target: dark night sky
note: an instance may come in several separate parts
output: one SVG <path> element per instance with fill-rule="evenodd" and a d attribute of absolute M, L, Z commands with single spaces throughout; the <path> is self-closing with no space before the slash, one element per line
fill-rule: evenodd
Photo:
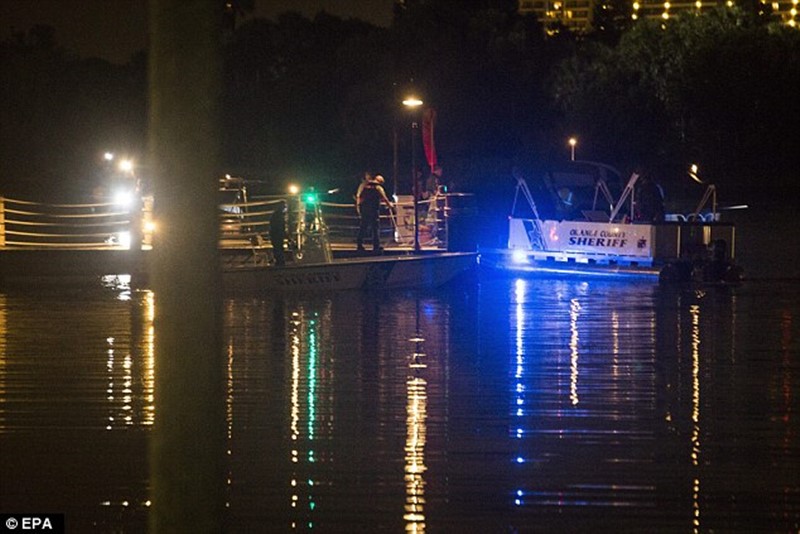
<path fill-rule="evenodd" d="M 14 31 L 25 31 L 37 23 L 56 27 L 56 39 L 59 44 L 83 57 L 99 57 L 117 63 L 125 63 L 132 54 L 146 46 L 147 20 L 147 0 L 0 0 L 0 39 L 5 39 Z M 355 17 L 379 25 L 387 26 L 390 22 L 393 0 L 256 0 L 256 16 L 272 18 L 279 13 L 292 9 L 310 17 L 322 10 L 343 18 Z"/>

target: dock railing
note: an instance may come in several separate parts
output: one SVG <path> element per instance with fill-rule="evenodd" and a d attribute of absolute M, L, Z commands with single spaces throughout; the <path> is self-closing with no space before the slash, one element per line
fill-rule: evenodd
<path fill-rule="evenodd" d="M 0 197 L 0 247 L 7 249 L 129 249 L 131 237 L 138 234 L 145 245 L 149 245 L 151 234 L 144 226 L 150 220 L 152 199 L 144 199 L 140 210 L 113 202 L 82 204 L 52 204 Z"/>
<path fill-rule="evenodd" d="M 86 250 L 110 249 L 125 250 L 137 247 L 138 242 L 143 249 L 151 248 L 157 237 L 157 230 L 153 215 L 153 197 L 143 197 L 138 204 L 124 205 L 113 202 L 70 204 L 54 204 L 0 197 L 0 249 L 33 249 L 48 250 L 57 249 Z M 269 248 L 270 217 L 283 199 L 291 204 L 291 198 L 284 196 L 256 197 L 251 201 L 232 204 L 221 204 L 218 210 L 220 249 Z M 428 248 L 447 248 L 452 220 L 461 208 L 456 206 L 466 194 L 446 194 L 419 203 L 419 243 Z M 385 246 L 408 247 L 413 246 L 413 200 L 409 196 L 399 198 L 394 211 L 381 207 L 381 238 Z M 320 206 L 333 245 L 344 247 L 354 246 L 360 221 L 353 203 L 321 202 Z"/>

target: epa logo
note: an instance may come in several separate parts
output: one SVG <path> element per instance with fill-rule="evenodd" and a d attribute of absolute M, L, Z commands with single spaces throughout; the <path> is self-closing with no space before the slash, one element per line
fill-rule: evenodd
<path fill-rule="evenodd" d="M 41 532 L 53 533 L 64 532 L 64 521 L 63 514 L 44 514 L 27 516 L 18 514 L 12 515 L 4 514 L 0 516 L 0 532 L 10 532 L 43 533 Z"/>

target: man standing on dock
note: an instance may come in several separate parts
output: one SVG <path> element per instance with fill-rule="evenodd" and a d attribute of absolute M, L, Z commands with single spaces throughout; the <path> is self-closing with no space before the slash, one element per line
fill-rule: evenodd
<path fill-rule="evenodd" d="M 363 241 L 369 231 L 371 235 L 373 247 L 372 251 L 376 254 L 380 253 L 382 249 L 380 245 L 380 205 L 383 201 L 391 210 L 393 206 L 385 192 L 383 185 L 385 181 L 382 176 L 378 175 L 373 179 L 365 181 L 359 188 L 356 201 L 356 209 L 360 219 L 359 229 L 357 239 L 357 251 L 364 251 Z"/>
<path fill-rule="evenodd" d="M 286 237 L 286 218 L 287 204 L 285 200 L 281 200 L 278 204 L 270 218 L 270 225 L 269 230 L 271 243 L 273 251 L 273 255 L 276 266 L 285 266 L 284 242 Z"/>

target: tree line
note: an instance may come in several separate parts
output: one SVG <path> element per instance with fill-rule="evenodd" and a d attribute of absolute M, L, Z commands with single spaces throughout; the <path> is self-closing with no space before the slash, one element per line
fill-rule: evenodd
<path fill-rule="evenodd" d="M 410 0 L 397 5 L 390 28 L 321 13 L 311 19 L 289 11 L 273 20 L 255 18 L 231 19 L 224 36 L 224 83 L 220 134 L 225 172 L 261 180 L 277 191 L 291 180 L 350 191 L 364 170 L 379 172 L 392 181 L 396 169 L 401 193 L 411 186 L 411 123 L 418 119 L 399 102 L 412 87 L 437 113 L 436 148 L 447 179 L 463 190 L 481 192 L 513 189 L 513 173 L 528 175 L 571 158 L 567 138 L 577 136 L 576 158 L 610 163 L 625 173 L 642 168 L 669 189 L 683 188 L 689 163 L 698 163 L 702 175 L 722 188 L 790 188 L 798 173 L 800 117 L 800 32 L 755 12 L 730 7 L 701 15 L 686 14 L 669 20 L 632 22 L 621 1 L 609 4 L 594 17 L 594 27 L 587 34 L 574 34 L 561 27 L 547 33 L 534 16 L 518 14 L 515 2 L 506 0 Z M 143 156 L 146 150 L 147 104 L 147 52 L 136 53 L 127 64 L 118 65 L 94 58 L 80 58 L 61 47 L 52 28 L 37 25 L 0 43 L 0 189 L 5 195 L 84 195 L 98 178 L 98 155 L 107 149 Z M 416 162 L 424 169 L 421 145 Z"/>

